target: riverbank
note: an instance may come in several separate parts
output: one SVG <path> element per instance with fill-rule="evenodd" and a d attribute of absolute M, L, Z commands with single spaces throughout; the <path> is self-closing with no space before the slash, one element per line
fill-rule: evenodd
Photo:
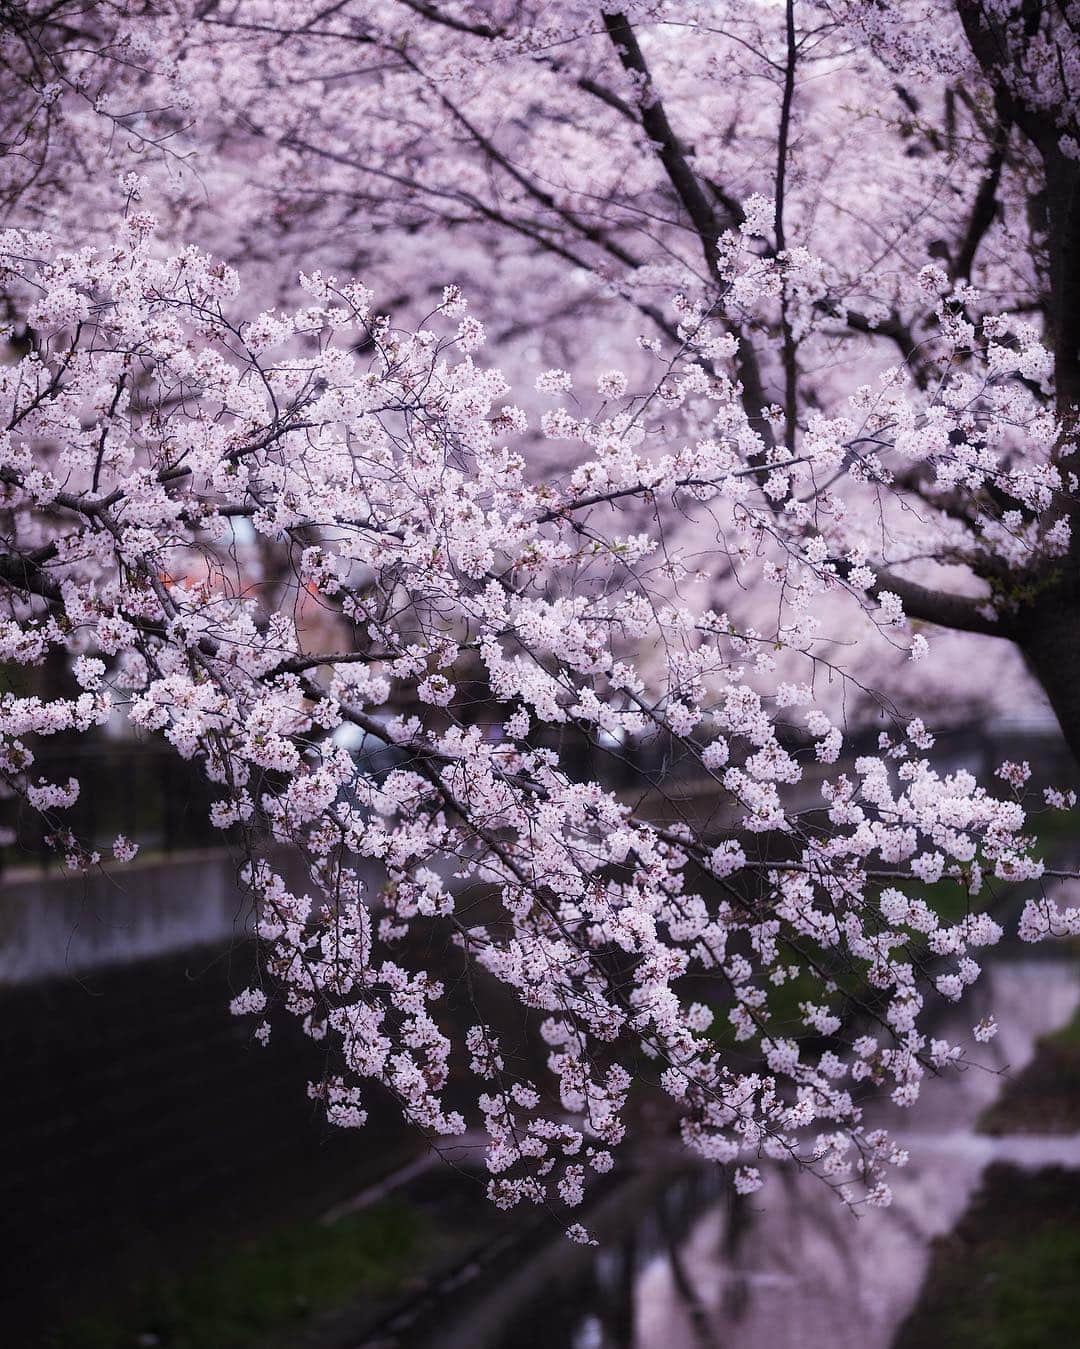
<path fill-rule="evenodd" d="M 393 1110 L 377 1109 L 361 1135 L 328 1130 L 296 1087 L 319 1068 L 320 1053 L 287 1021 L 265 1050 L 250 1041 L 249 1028 L 222 1013 L 230 992 L 249 980 L 254 951 L 241 941 L 221 953 L 208 950 L 9 992 L 4 1035 L 21 1048 L 23 1108 L 11 1112 L 10 1150 L 24 1160 L 25 1203 L 6 1205 L 4 1219 L 21 1215 L 11 1279 L 25 1260 L 36 1278 L 35 1329 L 15 1342 L 66 1349 L 350 1349 L 370 1342 L 418 1349 L 572 1344 L 580 1333 L 604 1349 L 675 1349 L 700 1342 L 701 1326 L 738 1321 L 749 1345 L 883 1349 L 918 1295 L 931 1241 L 958 1220 L 988 1162 L 997 1157 L 1036 1166 L 1061 1159 L 1033 1136 L 1045 1111 L 1030 1091 L 1027 1147 L 1007 1119 L 998 1142 L 973 1130 L 1032 1080 L 1055 1083 L 1040 1064 L 1049 1046 L 1073 1053 L 1069 1032 L 1047 1034 L 1067 1020 L 1076 1002 L 1076 956 L 1011 946 L 994 955 L 969 1005 L 946 1011 L 945 1037 L 964 1042 L 983 1013 L 995 1013 L 1003 1031 L 975 1053 L 987 1069 L 932 1080 L 914 1116 L 887 1106 L 879 1124 L 920 1132 L 902 1139 L 914 1162 L 899 1178 L 895 1210 L 858 1221 L 815 1179 L 771 1166 L 767 1190 L 744 1203 L 716 1192 L 717 1173 L 676 1174 L 670 1162 L 629 1148 L 586 1223 L 605 1232 L 599 1252 L 573 1247 L 550 1214 L 500 1214 L 483 1199 L 479 1152 L 430 1165 Z M 41 1319 L 66 1323 L 38 1339 Z M 663 1141 L 669 1117 L 656 1117 L 652 1129 Z M 563 1289 L 556 1308 L 547 1289 L 552 1279 Z M 859 1328 L 859 1339 L 843 1339 L 845 1323 Z"/>
<path fill-rule="evenodd" d="M 1080 1312 L 1080 1171 L 1050 1168 L 1028 1173 L 1010 1165 L 996 1164 L 987 1169 L 977 1196 L 953 1232 L 934 1241 L 929 1272 L 917 1305 L 900 1330 L 894 1349 L 1053 1349 L 1076 1343 Z"/>
<path fill-rule="evenodd" d="M 1080 1009 L 1066 1025 L 1041 1038 L 1032 1061 L 1007 1084 L 1001 1096 L 981 1117 L 979 1128 L 989 1135 L 1020 1134 L 1061 1134 L 1080 1133 Z"/>

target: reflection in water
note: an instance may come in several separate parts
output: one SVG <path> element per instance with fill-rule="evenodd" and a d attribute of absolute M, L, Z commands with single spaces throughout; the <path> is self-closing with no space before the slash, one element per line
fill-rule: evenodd
<path fill-rule="evenodd" d="M 1002 1088 L 1001 1070 L 1017 1070 L 1029 1060 L 1036 1038 L 1068 1020 L 1080 991 L 1075 964 L 1057 959 L 1000 960 L 986 969 L 978 995 L 940 1029 L 951 1040 L 970 1044 L 970 1028 L 985 1012 L 995 1013 L 1002 1031 L 988 1046 L 974 1046 L 988 1071 L 973 1068 L 929 1081 L 914 1115 L 882 1102 L 867 1124 L 888 1127 L 912 1153 L 908 1168 L 893 1175 L 894 1206 L 855 1218 L 818 1179 L 790 1168 L 770 1165 L 765 1188 L 748 1200 L 738 1200 L 710 1174 L 642 1175 L 623 1187 L 592 1219 L 601 1247 L 587 1254 L 560 1242 L 527 1261 L 425 1343 L 432 1349 L 533 1349 L 728 1349 L 885 1349 L 916 1297 L 926 1268 L 928 1242 L 956 1222 L 988 1161 L 998 1158 L 1036 1166 L 1057 1162 L 1080 1166 L 1080 1137 L 992 1139 L 974 1133 L 975 1120 Z"/>

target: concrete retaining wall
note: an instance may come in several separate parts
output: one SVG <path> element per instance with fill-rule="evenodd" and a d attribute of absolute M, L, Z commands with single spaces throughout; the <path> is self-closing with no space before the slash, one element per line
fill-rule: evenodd
<path fill-rule="evenodd" d="M 243 937 L 247 929 L 247 906 L 236 882 L 236 867 L 227 849 L 221 848 L 141 860 L 82 875 L 26 869 L 8 872 L 0 881 L 0 986 L 22 984 L 53 976 L 79 973 L 137 961 L 203 944 L 222 943 Z"/>

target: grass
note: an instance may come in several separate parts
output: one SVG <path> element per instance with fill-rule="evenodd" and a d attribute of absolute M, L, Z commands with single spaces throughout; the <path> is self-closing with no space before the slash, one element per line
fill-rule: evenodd
<path fill-rule="evenodd" d="M 1034 833 L 1040 844 L 1045 843 L 1056 844 L 1080 841 L 1080 805 L 1063 810 L 1048 809 L 1035 811 L 1029 815 L 1027 823 L 1028 831 Z"/>
<path fill-rule="evenodd" d="M 1062 1134 L 1080 1131 L 1080 1007 L 1071 1019 L 1062 1027 L 1038 1040 L 1033 1060 L 1007 1085 L 999 1098 L 983 1112 L 977 1127 L 980 1132 L 991 1134 L 1020 1133 Z"/>
<path fill-rule="evenodd" d="M 946 926 L 960 921 L 970 913 L 983 911 L 992 904 L 992 896 L 986 891 L 974 896 L 962 885 L 951 879 L 943 879 L 931 884 L 918 884 L 904 883 L 899 887 L 910 899 L 922 899 Z"/>
<path fill-rule="evenodd" d="M 935 1242 L 928 1276 L 918 1304 L 894 1341 L 894 1349 L 1049 1349 L 1075 1344 L 1080 1315 L 1080 1173 L 1053 1168 L 1030 1174 L 1002 1164 L 988 1169 L 981 1190 L 953 1233 Z"/>
<path fill-rule="evenodd" d="M 361 1296 L 387 1294 L 399 1289 L 415 1266 L 424 1237 L 420 1212 L 403 1202 L 385 1202 L 327 1227 L 314 1222 L 297 1224 L 241 1246 L 208 1252 L 189 1271 L 151 1278 L 131 1291 L 123 1310 L 113 1307 L 99 1316 L 86 1316 L 55 1332 L 45 1343 L 54 1349 L 134 1349 L 138 1346 L 160 1346 L 164 1349 L 245 1349 L 249 1346 L 295 1345 L 301 1332 L 319 1313 L 332 1311 Z"/>
<path fill-rule="evenodd" d="M 1062 1027 L 1044 1037 L 1040 1043 L 1069 1054 L 1075 1054 L 1080 1061 L 1080 1005 L 1071 1019 Z"/>
<path fill-rule="evenodd" d="M 801 1010 L 803 1002 L 827 1006 L 830 1010 L 842 1015 L 854 1005 L 873 1002 L 879 997 L 867 982 L 853 976 L 850 969 L 832 971 L 837 987 L 831 992 L 824 989 L 821 978 L 814 970 L 803 967 L 795 977 L 778 986 L 758 981 L 769 997 L 763 1013 L 768 1033 L 778 1038 L 799 1038 L 808 1034 Z M 944 879 L 932 884 L 904 884 L 904 893 L 913 899 L 922 899 L 946 926 L 962 920 L 968 913 L 981 911 L 991 905 L 993 899 L 987 892 L 974 896 L 954 880 Z M 719 1048 L 734 1049 L 738 1047 L 728 1015 L 730 1004 L 722 1000 L 712 1005 L 716 1016 L 708 1035 Z M 803 944 L 822 969 L 829 969 L 834 954 L 807 941 Z M 912 935 L 912 946 L 920 946 L 916 933 Z M 792 954 L 790 963 L 798 964 L 799 956 Z"/>

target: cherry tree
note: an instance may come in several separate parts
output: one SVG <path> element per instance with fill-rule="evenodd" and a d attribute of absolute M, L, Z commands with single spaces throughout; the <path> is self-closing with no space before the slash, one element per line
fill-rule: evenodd
<path fill-rule="evenodd" d="M 339 1066 L 311 1088 L 336 1124 L 362 1125 L 371 1089 L 392 1094 L 409 1122 L 438 1138 L 483 1121 L 494 1202 L 580 1203 L 588 1176 L 611 1168 L 634 1079 L 649 1078 L 672 1099 L 686 1143 L 756 1189 L 758 1157 L 792 1157 L 828 1178 L 849 1202 L 885 1203 L 900 1148 L 861 1121 L 874 1088 L 913 1105 L 923 1076 L 966 1058 L 924 1028 L 936 999 L 960 999 L 1001 930 L 985 907 L 995 882 L 1038 881 L 1019 765 L 995 789 L 933 768 L 928 727 L 891 709 L 873 753 L 853 754 L 828 686 L 862 682 L 844 644 L 861 633 L 879 671 L 922 669 L 930 643 L 917 622 L 1014 641 L 1036 670 L 1074 748 L 1080 733 L 1072 618 L 1077 395 L 1075 14 L 1070 6 L 662 5 L 281 5 L 255 6 L 18 6 L 5 39 L 9 86 L 0 261 L 12 356 L 0 370 L 4 660 L 31 667 L 63 652 L 72 684 L 61 696 L 1 696 L 0 769 L 73 868 L 102 861 L 63 821 L 84 785 L 41 778 L 34 745 L 122 718 L 198 765 L 218 791 L 211 818 L 242 853 L 267 979 L 234 1002 L 268 1036 L 267 1003 L 282 1002 Z M 1024 912 L 1026 938 L 1079 930 L 1077 914 L 1044 891 Z M 446 949 L 464 968 L 469 1020 L 455 1045 L 446 1017 Z M 577 745 L 598 746 L 637 771 L 637 791 L 578 765 Z M 542 1068 L 497 1020 L 498 987 L 522 1010 Z M 968 898 L 963 918 L 944 923 L 920 889 L 943 881 Z M 468 1112 L 447 1094 L 455 1048 L 476 1082 Z M 282 845 L 304 863 L 300 885 L 277 862 Z M 673 795 L 672 765 L 708 790 Z"/>
<path fill-rule="evenodd" d="M 825 415 L 889 367 L 924 392 L 946 375 L 934 355 L 934 315 L 917 278 L 931 264 L 972 330 L 1002 313 L 1047 344 L 1053 369 L 1041 373 L 1044 406 L 1067 427 L 1077 392 L 1075 19 L 1069 6 L 948 3 L 635 4 L 616 12 L 578 3 L 379 3 L 175 4 L 148 13 L 127 5 L 30 4 L 12 7 L 7 143 L 13 148 L 0 167 L 13 218 L 100 241 L 117 201 L 147 182 L 164 233 L 241 263 L 260 305 L 294 301 L 299 269 L 364 276 L 379 305 L 418 322 L 452 278 L 485 317 L 510 377 L 531 385 L 537 349 L 549 366 L 575 365 L 582 323 L 604 336 L 615 364 L 644 379 L 647 369 L 627 337 L 673 338 L 669 296 L 679 291 L 719 316 L 737 341 L 734 370 L 751 424 L 764 439 L 794 446 L 813 413 Z M 989 479 L 967 500 L 909 449 L 903 464 L 885 463 L 891 499 L 904 505 L 866 535 L 881 581 L 917 620 L 1008 640 L 1042 683 L 1075 749 L 1078 721 L 1072 592 L 1058 558 L 1045 559 L 1014 538 L 1024 527 Z M 745 222 L 748 202 L 778 290 L 767 309 L 729 289 L 716 245 Z M 903 687 L 909 702 L 933 701 L 945 678 L 934 669 Z M 882 670 L 861 648 L 845 657 L 870 683 Z M 1009 666 L 1005 648 L 975 661 Z M 1007 349 L 1025 340 L 1010 329 L 998 335 Z M 980 457 L 977 438 L 960 455 Z"/>

